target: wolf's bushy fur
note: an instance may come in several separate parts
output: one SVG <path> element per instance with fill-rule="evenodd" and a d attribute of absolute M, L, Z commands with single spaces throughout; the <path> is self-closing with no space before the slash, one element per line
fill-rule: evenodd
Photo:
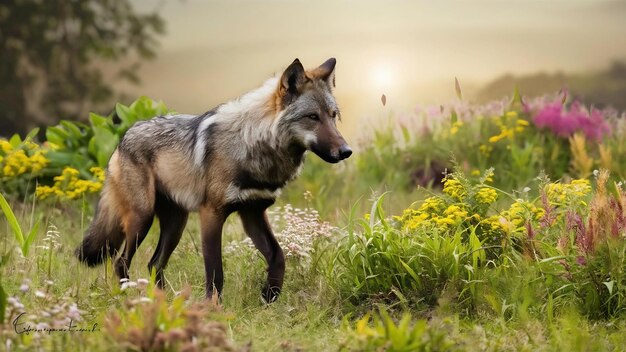
<path fill-rule="evenodd" d="M 178 242 L 190 211 L 198 211 L 200 216 L 208 295 L 214 290 L 221 291 L 223 280 L 221 262 L 221 231 L 224 220 L 233 212 L 239 212 L 246 231 L 268 262 L 268 282 L 263 292 L 266 299 L 274 300 L 281 287 L 284 273 L 284 258 L 267 222 L 265 209 L 274 202 L 282 187 L 296 176 L 304 160 L 305 151 L 309 149 L 328 162 L 338 162 L 352 153 L 335 127 L 339 111 L 331 90 L 334 85 L 334 59 L 330 59 L 315 70 L 305 71 L 298 60 L 291 64 L 280 78 L 270 78 L 259 88 L 201 115 L 178 115 L 159 117 L 137 123 L 129 129 L 110 159 L 104 189 L 93 221 L 82 244 L 76 251 L 78 258 L 89 265 L 99 264 L 105 256 L 114 256 L 126 240 L 125 249 L 115 265 L 117 274 L 122 278 L 128 277 L 128 267 L 137 248 L 145 237 L 156 215 L 161 222 L 161 233 L 156 251 L 148 266 L 156 269 L 158 282 L 163 285 L 162 271 Z"/>

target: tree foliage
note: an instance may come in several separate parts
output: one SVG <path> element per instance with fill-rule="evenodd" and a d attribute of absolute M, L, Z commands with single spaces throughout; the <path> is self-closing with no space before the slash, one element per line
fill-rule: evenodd
<path fill-rule="evenodd" d="M 164 21 L 157 13 L 137 14 L 128 0 L 5 0 L 0 3 L 0 96 L 0 135 L 8 135 L 14 132 L 24 133 L 37 125 L 54 123 L 61 118 L 75 118 L 86 115 L 86 111 L 102 106 L 113 98 L 114 93 L 110 81 L 105 80 L 103 70 L 105 64 L 113 62 L 116 68 L 114 79 L 138 82 L 136 73 L 140 60 L 155 56 L 156 37 L 164 31 Z"/>

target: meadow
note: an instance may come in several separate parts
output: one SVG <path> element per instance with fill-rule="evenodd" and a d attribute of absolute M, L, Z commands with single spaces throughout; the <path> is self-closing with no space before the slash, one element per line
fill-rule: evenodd
<path fill-rule="evenodd" d="M 460 99 L 448 105 L 416 107 L 411 113 L 389 115 L 363 133 L 355 148 L 355 154 L 340 165 L 329 165 L 310 154 L 299 178 L 286 188 L 269 216 L 288 259 L 285 286 L 277 303 L 263 304 L 259 291 L 265 276 L 265 261 L 246 238 L 237 217 L 231 217 L 224 229 L 225 285 L 222 302 L 204 300 L 204 273 L 197 217 L 192 216 L 166 271 L 166 291 L 157 290 L 146 265 L 157 243 L 158 224 L 154 225 L 135 257 L 128 282 L 118 282 L 110 262 L 93 270 L 78 263 L 73 254 L 92 216 L 108 159 L 123 134 L 134 122 L 169 112 L 165 104 L 142 97 L 129 106 L 118 104 L 111 116 L 90 115 L 88 123 L 64 121 L 46 130 L 44 139 L 38 131 L 0 141 L 0 234 L 0 333 L 3 350 L 148 351 L 623 351 L 626 340 L 626 115 L 616 110 L 587 107 L 564 93 L 524 99 L 516 91 L 512 98 L 476 106 Z"/>

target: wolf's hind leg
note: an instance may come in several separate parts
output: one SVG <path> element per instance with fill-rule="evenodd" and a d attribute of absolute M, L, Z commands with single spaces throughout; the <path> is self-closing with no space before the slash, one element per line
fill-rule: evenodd
<path fill-rule="evenodd" d="M 149 213 L 132 212 L 124 216 L 126 219 L 123 226 L 126 237 L 125 249 L 123 253 L 117 260 L 115 264 L 115 269 L 117 274 L 120 279 L 128 278 L 128 271 L 133 257 L 137 249 L 145 238 L 152 224 L 154 215 L 155 214 Z"/>
<path fill-rule="evenodd" d="M 268 272 L 267 281 L 262 290 L 262 296 L 266 302 L 271 303 L 277 299 L 282 287 L 285 270 L 285 261 L 283 252 L 272 231 L 264 208 L 248 208 L 239 211 L 245 231 L 251 239 L 256 247 L 262 254 L 265 258 L 268 264 Z"/>
<path fill-rule="evenodd" d="M 162 289 L 165 285 L 163 272 L 173 251 L 177 246 L 180 240 L 188 218 L 188 212 L 174 202 L 162 195 L 157 195 L 155 209 L 156 214 L 159 219 L 160 225 L 160 236 L 157 247 L 153 256 L 148 264 L 148 269 L 151 271 L 154 267 L 156 271 L 156 283 Z"/>

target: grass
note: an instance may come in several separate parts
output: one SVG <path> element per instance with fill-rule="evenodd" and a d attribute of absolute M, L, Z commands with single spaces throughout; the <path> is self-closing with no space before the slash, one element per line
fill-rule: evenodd
<path fill-rule="evenodd" d="M 256 251 L 240 248 L 236 252 L 225 255 L 225 278 L 224 297 L 221 308 L 204 316 L 203 322 L 216 321 L 223 324 L 230 348 L 259 351 L 275 350 L 296 351 L 375 350 L 380 347 L 392 350 L 414 350 L 394 347 L 389 336 L 385 335 L 387 327 L 400 319 L 402 312 L 409 312 L 409 326 L 399 330 L 402 335 L 416 324 L 422 324 L 414 342 L 416 350 L 539 350 L 548 351 L 565 350 L 580 351 L 619 350 L 626 340 L 626 325 L 623 319 L 590 320 L 574 310 L 559 309 L 559 315 L 546 317 L 545 312 L 532 310 L 545 304 L 544 297 L 524 296 L 524 289 L 532 290 L 532 282 L 538 279 L 529 274 L 526 288 L 524 283 L 505 294 L 503 290 L 498 291 L 493 309 L 478 309 L 471 315 L 458 309 L 458 302 L 452 290 L 444 290 L 435 304 L 409 304 L 405 301 L 369 299 L 356 304 L 341 294 L 329 279 L 323 260 L 336 244 L 336 239 L 317 240 L 312 252 L 312 262 L 296 258 L 288 259 L 284 293 L 276 303 L 267 306 L 260 300 L 260 289 L 265 276 L 263 259 Z M 63 208 L 38 203 L 34 212 L 45 214 L 47 234 L 37 237 L 28 257 L 22 257 L 10 238 L 5 237 L 2 250 L 14 253 L 3 269 L 2 284 L 9 295 L 18 299 L 35 323 L 51 322 L 55 315 L 62 319 L 71 314 L 70 305 L 74 303 L 82 313 L 79 328 L 97 323 L 99 331 L 91 333 L 46 333 L 16 334 L 10 320 L 15 319 L 14 306 L 9 303 L 9 319 L 2 327 L 1 334 L 7 350 L 60 350 L 103 351 L 115 346 L 133 349 L 111 337 L 105 327 L 117 313 L 129 326 L 140 325 L 131 314 L 138 306 L 134 301 L 149 296 L 150 287 L 134 287 L 121 291 L 110 262 L 93 270 L 80 265 L 71 254 L 78 242 L 87 223 L 73 220 L 89 216 L 80 211 L 80 206 Z M 198 250 L 198 221 L 192 216 L 180 244 L 174 253 L 166 271 L 167 285 L 165 309 L 170 311 L 180 293 L 190 286 L 191 294 L 180 309 L 184 317 L 188 308 L 212 306 L 204 300 L 204 273 L 201 256 Z M 158 225 L 154 227 L 136 255 L 131 270 L 131 280 L 148 279 L 147 263 L 156 245 Z M 374 315 L 381 306 L 391 316 L 375 339 L 356 327 L 364 313 L 373 309 Z M 242 240 L 244 236 L 238 221 L 233 217 L 224 230 L 225 243 Z M 22 219 L 28 219 L 31 215 L 17 207 Z M 543 301 L 528 303 L 529 297 Z M 503 272 L 489 278 L 495 281 Z M 386 196 L 393 202 L 393 194 Z M 25 283 L 28 290 L 20 290 Z M 490 282 L 496 288 L 499 282 Z M 366 322 L 373 327 L 374 320 Z"/>
<path fill-rule="evenodd" d="M 328 165 L 310 155 L 301 176 L 286 189 L 270 218 L 288 256 L 285 285 L 278 301 L 269 305 L 262 303 L 260 291 L 266 275 L 264 258 L 247 244 L 239 220 L 233 215 L 223 230 L 225 285 L 221 304 L 204 299 L 204 272 L 197 217 L 193 214 L 165 272 L 166 292 L 155 290 L 147 264 L 157 244 L 158 221 L 133 259 L 129 282 L 120 285 L 110 262 L 95 268 L 83 267 L 72 255 L 92 217 L 95 197 L 102 180 L 76 159 L 81 149 L 68 145 L 60 151 L 16 137 L 0 142 L 2 173 L 0 188 L 10 202 L 1 204 L 6 217 L 0 217 L 0 303 L 6 302 L 5 320 L 0 319 L 0 350 L 153 351 L 234 351 L 620 351 L 626 344 L 626 199 L 623 186 L 626 127 L 624 116 L 602 111 L 614 127 L 603 143 L 586 142 L 580 133 L 563 138 L 532 124 L 543 103 L 532 101 L 528 112 L 518 96 L 510 106 L 472 106 L 462 103 L 422 113 L 373 132 L 353 157 L 338 165 Z M 49 199 L 31 202 L 35 179 L 46 181 Z M 13 322 L 22 311 L 28 314 L 17 320 L 42 331 L 17 334 Z M 69 325 L 94 332 L 47 331 L 51 328 L 63 328 Z M 84 147 L 88 134 L 76 133 L 74 144 Z M 543 170 L 560 181 L 552 182 L 539 172 Z M 611 180 L 608 172 L 593 173 L 593 168 L 611 170 Z"/>

